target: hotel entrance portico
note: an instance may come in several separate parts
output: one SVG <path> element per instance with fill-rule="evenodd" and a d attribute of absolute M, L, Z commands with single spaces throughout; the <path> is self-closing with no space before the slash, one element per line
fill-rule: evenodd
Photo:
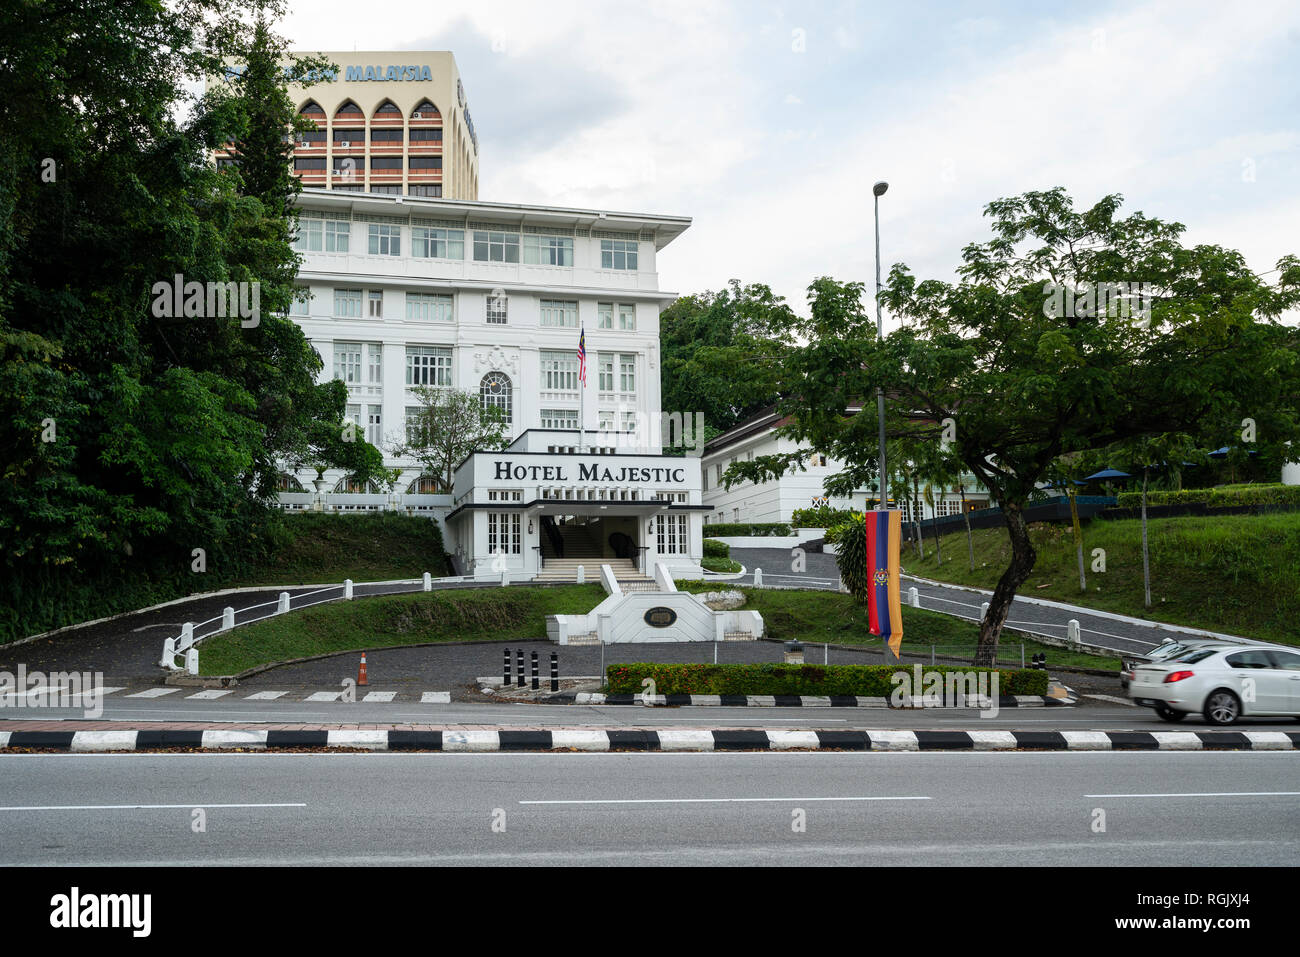
<path fill-rule="evenodd" d="M 579 430 L 527 430 L 501 452 L 474 452 L 454 471 L 453 508 L 444 521 L 457 572 L 474 578 L 524 580 L 572 580 L 580 563 L 588 580 L 597 580 L 600 564 L 610 564 L 620 580 L 649 576 L 658 561 L 675 577 L 699 576 L 702 553 L 701 484 L 698 459 L 610 447 L 581 451 Z M 586 438 L 600 444 L 602 434 L 588 431 Z"/>

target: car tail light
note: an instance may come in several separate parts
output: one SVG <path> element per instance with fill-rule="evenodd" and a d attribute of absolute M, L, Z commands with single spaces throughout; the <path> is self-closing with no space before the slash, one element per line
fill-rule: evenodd
<path fill-rule="evenodd" d="M 1163 683 L 1171 683 L 1187 679 L 1193 677 L 1194 672 L 1185 670 L 1173 672 L 1166 676 Z"/>

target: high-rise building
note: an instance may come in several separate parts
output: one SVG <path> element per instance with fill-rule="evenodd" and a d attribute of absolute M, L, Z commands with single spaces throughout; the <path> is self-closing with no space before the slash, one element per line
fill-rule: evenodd
<path fill-rule="evenodd" d="M 317 130 L 300 134 L 294 144 L 293 169 L 306 186 L 342 191 L 470 200 L 478 199 L 478 143 L 455 59 L 451 52 L 323 52 L 319 54 L 338 66 L 338 71 L 327 71 L 314 83 L 289 85 L 288 92 L 298 112 L 316 122 Z M 218 152 L 218 163 L 230 158 Z"/>

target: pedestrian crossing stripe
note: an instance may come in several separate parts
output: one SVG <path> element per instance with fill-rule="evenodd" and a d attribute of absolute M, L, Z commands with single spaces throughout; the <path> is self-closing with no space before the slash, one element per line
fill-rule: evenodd
<path fill-rule="evenodd" d="M 323 702 L 336 701 L 341 696 L 342 692 L 326 691 L 316 692 L 302 700 L 309 701 Z"/>
<path fill-rule="evenodd" d="M 421 703 L 425 704 L 434 703 L 450 703 L 450 692 L 424 692 L 421 697 Z"/>
<path fill-rule="evenodd" d="M 288 693 L 287 691 L 261 691 L 248 696 L 244 700 L 274 700 Z"/>
<path fill-rule="evenodd" d="M 230 690 L 211 689 L 207 689 L 185 697 L 188 699 L 213 700 L 234 693 Z"/>
<path fill-rule="evenodd" d="M 363 703 L 378 702 L 392 702 L 396 695 L 396 692 L 377 692 L 369 692 L 363 699 Z"/>
<path fill-rule="evenodd" d="M 181 690 L 180 688 L 161 688 L 155 687 L 139 692 L 126 695 L 125 697 L 132 698 L 156 698 L 175 693 Z"/>

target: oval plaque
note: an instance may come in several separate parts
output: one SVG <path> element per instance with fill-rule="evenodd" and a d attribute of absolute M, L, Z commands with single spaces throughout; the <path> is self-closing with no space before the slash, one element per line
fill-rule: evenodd
<path fill-rule="evenodd" d="M 647 625 L 658 628 L 664 628 L 673 625 L 677 619 L 677 614 L 672 608 L 657 606 L 647 610 L 644 615 L 644 620 Z"/>

